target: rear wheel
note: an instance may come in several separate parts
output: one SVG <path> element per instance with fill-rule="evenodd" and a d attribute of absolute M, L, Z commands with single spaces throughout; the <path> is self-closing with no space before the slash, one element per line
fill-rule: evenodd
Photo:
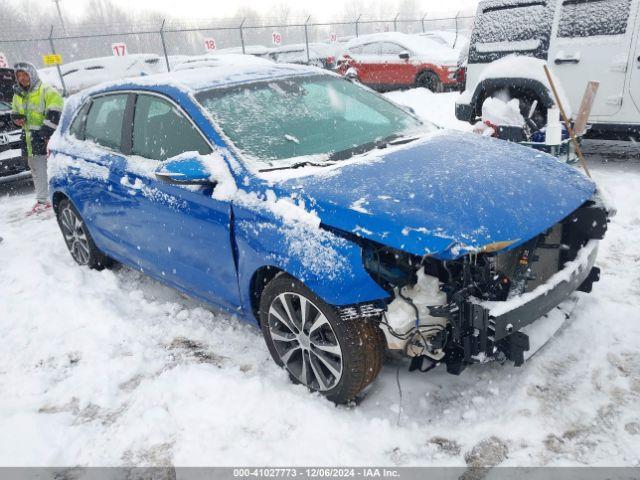
<path fill-rule="evenodd" d="M 98 250 L 93 241 L 84 222 L 81 217 L 78 211 L 68 199 L 62 199 L 58 205 L 56 211 L 57 220 L 66 244 L 73 259 L 80 265 L 85 265 L 97 270 L 100 270 L 111 265 L 112 261 Z"/>
<path fill-rule="evenodd" d="M 269 350 L 275 362 L 286 369 L 294 382 L 304 384 L 311 390 L 320 392 L 336 403 L 346 403 L 353 400 L 367 385 L 373 381 L 381 369 L 384 349 L 378 327 L 364 319 L 342 320 L 333 309 L 300 282 L 288 275 L 279 275 L 266 286 L 261 298 L 260 313 L 262 331 Z"/>
<path fill-rule="evenodd" d="M 431 71 L 424 71 L 418 75 L 416 83 L 417 87 L 421 87 L 426 88 L 431 91 L 435 93 L 439 93 L 443 92 L 444 88 L 442 83 L 440 79 L 437 74 Z"/>

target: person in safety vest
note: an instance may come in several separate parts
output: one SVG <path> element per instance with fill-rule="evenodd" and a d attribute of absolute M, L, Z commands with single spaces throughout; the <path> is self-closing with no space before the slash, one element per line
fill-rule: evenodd
<path fill-rule="evenodd" d="M 12 104 L 12 118 L 15 124 L 22 128 L 23 154 L 27 155 L 35 187 L 37 202 L 30 213 L 36 213 L 47 209 L 51 207 L 48 196 L 47 159 L 47 143 L 57 128 L 63 107 L 63 99 L 59 92 L 54 88 L 41 82 L 36 69 L 30 62 L 17 62 L 14 67 L 16 79 Z"/>

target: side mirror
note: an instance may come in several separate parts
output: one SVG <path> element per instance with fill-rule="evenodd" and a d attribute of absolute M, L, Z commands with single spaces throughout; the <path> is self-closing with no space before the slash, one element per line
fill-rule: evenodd
<path fill-rule="evenodd" d="M 408 60 L 410 57 L 410 53 L 407 51 L 403 51 L 399 53 L 399 58 L 403 60 Z"/>
<path fill-rule="evenodd" d="M 156 169 L 155 174 L 156 178 L 166 183 L 186 185 L 209 185 L 217 183 L 213 178 L 212 174 L 204 163 L 197 157 L 197 152 L 192 152 L 193 156 L 186 157 L 184 154 L 165 161 Z"/>

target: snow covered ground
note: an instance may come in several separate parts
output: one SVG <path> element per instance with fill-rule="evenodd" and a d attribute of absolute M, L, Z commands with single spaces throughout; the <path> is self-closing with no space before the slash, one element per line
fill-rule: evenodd
<path fill-rule="evenodd" d="M 488 364 L 470 367 L 459 377 L 448 375 L 442 366 L 427 374 L 409 373 L 406 365 L 389 361 L 361 404 L 341 408 L 289 381 L 286 374 L 272 363 L 259 330 L 217 313 L 128 268 L 99 272 L 77 267 L 67 251 L 53 216 L 24 218 L 34 199 L 30 184 L 0 185 L 0 323 L 0 465 L 447 465 L 464 466 L 469 463 L 512 465 L 640 465 L 640 187 L 638 147 L 619 145 L 609 164 L 601 160 L 613 150 L 603 144 L 592 145 L 590 164 L 595 179 L 606 188 L 619 210 L 598 255 L 603 277 L 591 295 L 575 294 L 580 301 L 563 306 L 574 313 L 558 334 L 521 368 Z M 422 89 L 389 94 L 394 100 L 411 104 L 418 114 L 454 128 L 469 128 L 453 116 L 454 93 L 435 95 Z"/>

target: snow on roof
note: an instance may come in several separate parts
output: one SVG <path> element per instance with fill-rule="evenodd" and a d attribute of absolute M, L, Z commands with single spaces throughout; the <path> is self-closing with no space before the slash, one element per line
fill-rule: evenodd
<path fill-rule="evenodd" d="M 273 65 L 272 61 L 267 59 L 250 55 L 246 55 L 233 53 L 228 53 L 224 54 L 210 54 L 188 57 L 176 64 L 175 71 L 207 67 L 237 66 L 246 65 Z"/>
<path fill-rule="evenodd" d="M 156 54 L 131 54 L 119 57 L 113 56 L 92 58 L 70 62 L 60 66 L 60 70 L 64 79 L 65 85 L 68 92 L 73 93 L 99 84 L 103 82 L 123 78 L 158 73 L 166 70 L 165 62 Z M 59 89 L 63 89 L 56 67 L 50 67 L 38 71 L 43 81 Z"/>
<path fill-rule="evenodd" d="M 209 67 L 179 70 L 168 73 L 163 73 L 127 79 L 101 85 L 100 89 L 122 85 L 154 86 L 167 85 L 193 92 L 221 86 L 244 83 L 252 81 L 266 80 L 298 75 L 329 74 L 319 68 L 302 65 L 286 64 L 278 64 L 271 62 L 261 62 L 259 63 L 232 64 L 213 68 Z"/>
<path fill-rule="evenodd" d="M 427 57 L 435 62 L 451 64 L 455 64 L 457 59 L 457 54 L 453 49 L 434 40 L 423 36 L 407 34 L 399 32 L 382 32 L 368 35 L 363 35 L 353 39 L 346 43 L 345 48 L 349 48 L 374 42 L 390 42 L 398 44 L 416 55 Z"/>
<path fill-rule="evenodd" d="M 244 49 L 245 54 L 262 56 L 270 53 L 272 49 L 261 45 L 246 45 Z M 242 47 L 228 47 L 230 48 L 218 49 L 217 48 L 216 53 L 221 54 L 230 54 L 237 53 L 242 54 L 243 52 Z"/>

